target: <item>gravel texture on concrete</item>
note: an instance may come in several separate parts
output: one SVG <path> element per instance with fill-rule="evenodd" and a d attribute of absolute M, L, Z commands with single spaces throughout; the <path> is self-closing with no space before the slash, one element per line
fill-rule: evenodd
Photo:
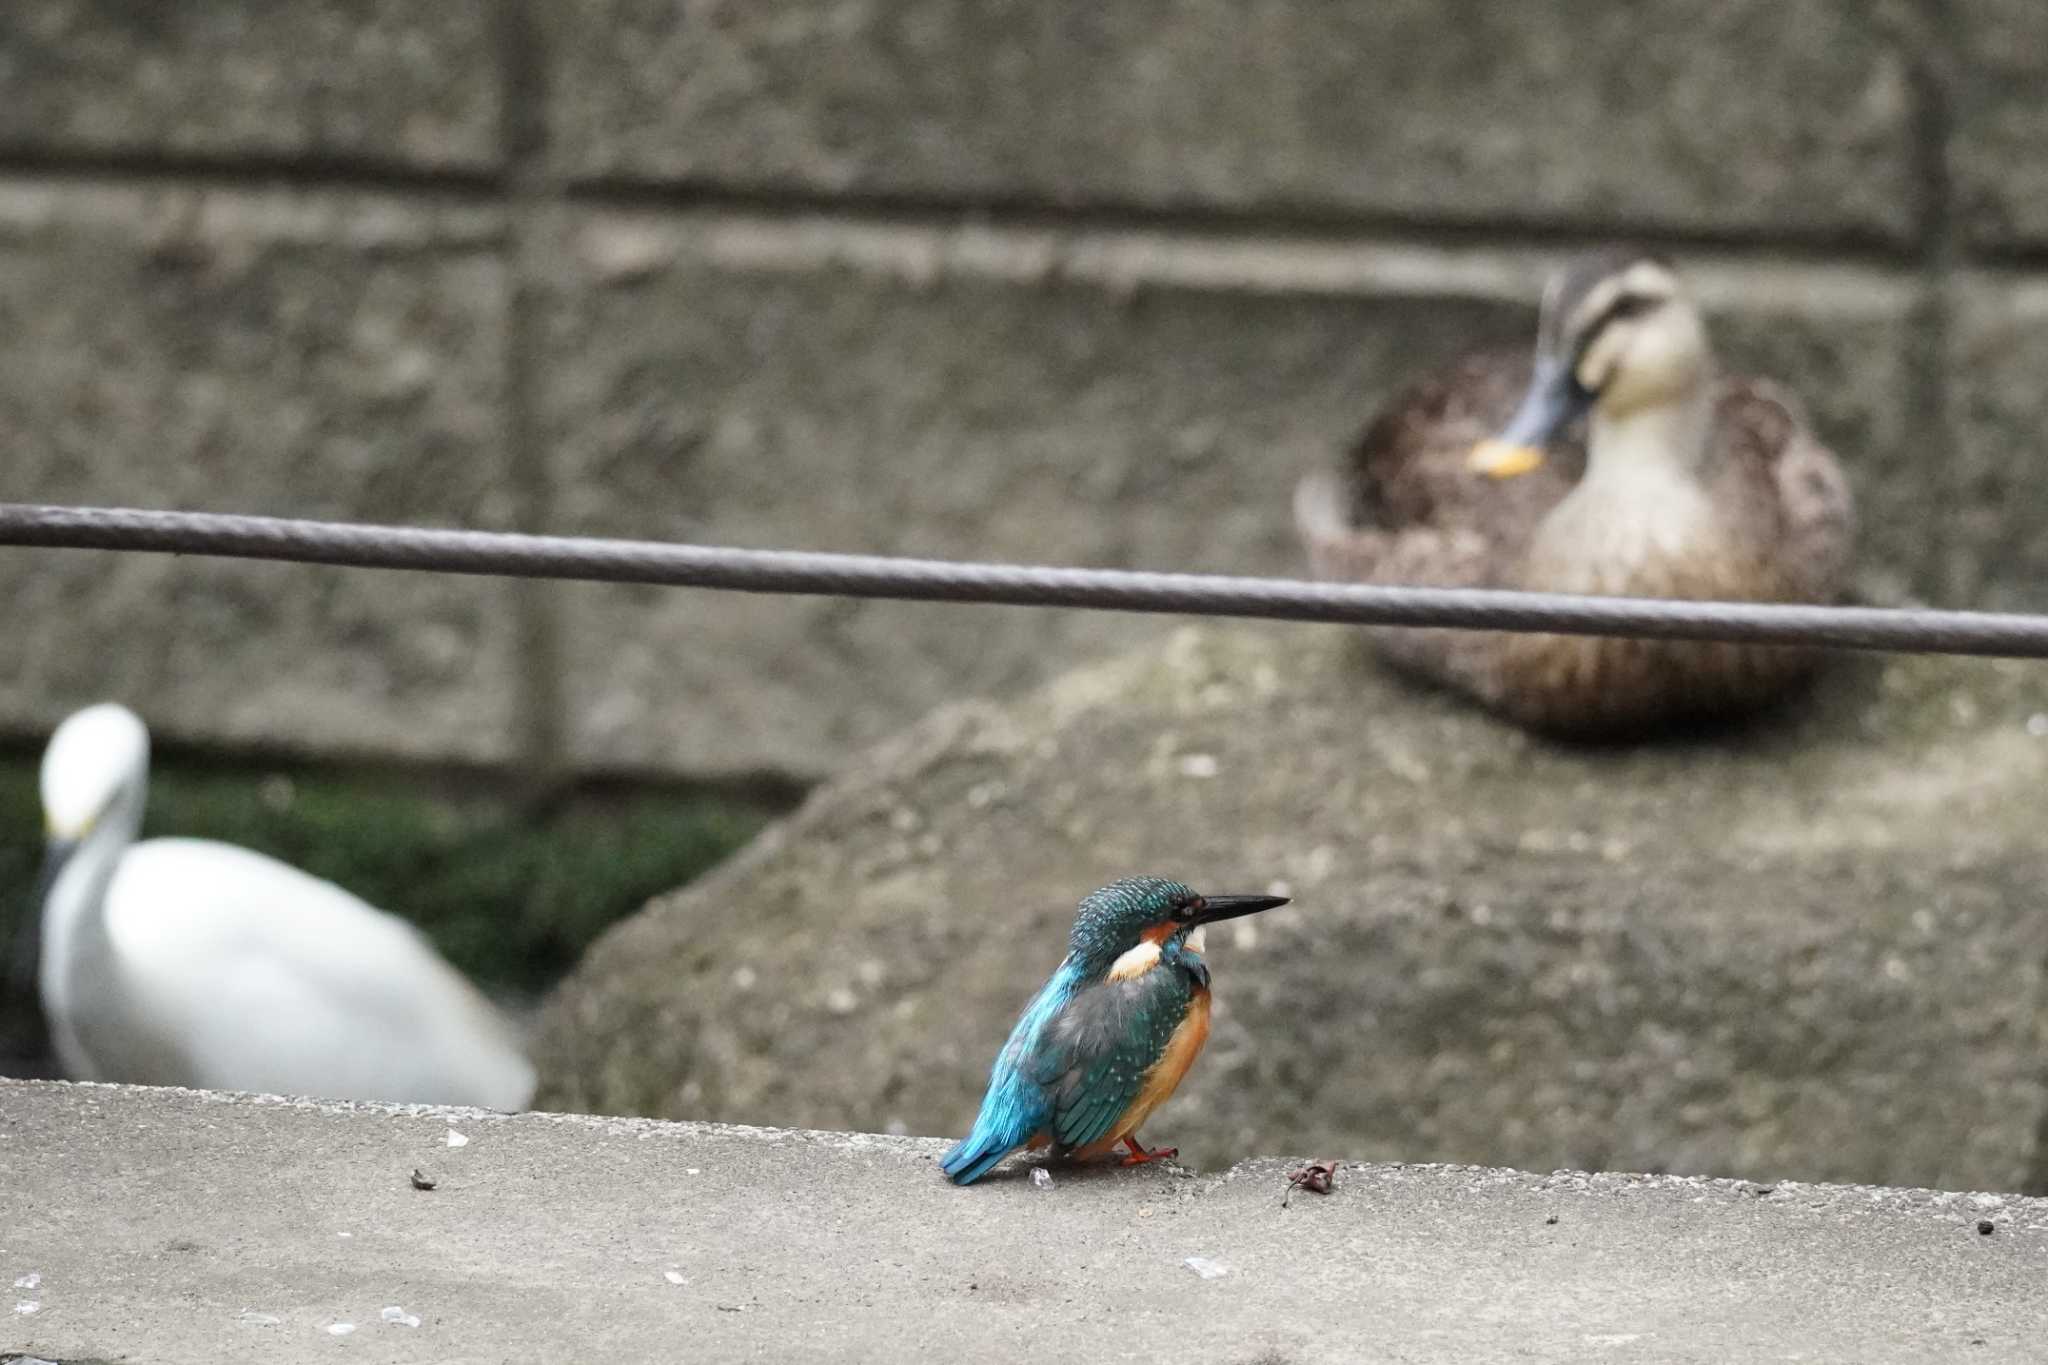
<path fill-rule="evenodd" d="M 2048 1326 L 2048 1201 L 1996 1195 L 1440 1166 L 1342 1165 L 1331 1194 L 1285 1193 L 1293 1160 L 1256 1160 L 1210 1176 L 1175 1169 L 1053 1168 L 1048 1186 L 1022 1162 L 967 1190 L 941 1180 L 934 1139 L 398 1106 L 371 1106 L 104 1086 L 0 1082 L 0 1357 L 186 1362 L 868 1359 L 1334 1361 L 1993 1361 L 2035 1359 Z"/>

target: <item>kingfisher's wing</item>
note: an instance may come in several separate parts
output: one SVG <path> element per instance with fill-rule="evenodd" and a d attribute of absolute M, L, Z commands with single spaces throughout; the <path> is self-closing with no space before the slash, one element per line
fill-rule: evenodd
<path fill-rule="evenodd" d="M 1034 1074 L 1040 1036 L 1049 1024 L 1070 1001 L 1079 981 L 1079 969 L 1069 960 L 1063 963 L 1023 1011 L 991 1070 L 990 1081 L 972 1131 L 943 1157 L 940 1168 L 957 1183 L 966 1184 L 981 1178 L 1011 1152 L 1048 1127 L 1049 1100 Z"/>
<path fill-rule="evenodd" d="M 1139 1095 L 1147 1072 L 1159 1059 L 1189 1009 L 1193 987 L 1185 972 L 1157 967 L 1135 978 L 1101 983 L 1076 992 L 1043 1029 L 1032 1073 L 1049 1100 L 1051 1111 L 1048 1129 L 1061 1150 L 1078 1149 L 1105 1138 Z"/>

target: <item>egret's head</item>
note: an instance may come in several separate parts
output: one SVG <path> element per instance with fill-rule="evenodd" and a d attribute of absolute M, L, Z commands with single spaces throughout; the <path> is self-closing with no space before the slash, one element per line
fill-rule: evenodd
<path fill-rule="evenodd" d="M 1176 937 L 1186 937 L 1206 925 L 1287 904 L 1285 897 L 1258 895 L 1203 896 L 1182 883 L 1155 877 L 1134 877 L 1117 881 L 1090 894 L 1081 903 L 1070 937 L 1070 953 L 1085 962 L 1108 964 L 1145 941 L 1161 945 Z"/>
<path fill-rule="evenodd" d="M 115 813 L 138 822 L 149 757 L 149 737 L 143 722 L 124 706 L 106 702 L 74 713 L 58 726 L 45 751 L 39 779 L 47 834 L 53 842 L 70 843 L 80 841 Z"/>
<path fill-rule="evenodd" d="M 1711 352 L 1702 321 L 1669 263 L 1657 256 L 1633 252 L 1608 252 L 1575 260 L 1551 279 L 1542 304 L 1532 382 L 1517 411 L 1501 432 L 1473 449 L 1470 467 L 1500 479 L 1528 472 L 1542 463 L 1544 447 L 1591 407 L 1610 419 L 1683 398 L 1712 374 Z"/>

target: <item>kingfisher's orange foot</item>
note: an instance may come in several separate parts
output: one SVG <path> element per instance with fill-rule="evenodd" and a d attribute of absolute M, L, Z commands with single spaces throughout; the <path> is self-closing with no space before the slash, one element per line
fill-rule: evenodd
<path fill-rule="evenodd" d="M 1157 1148 L 1149 1150 L 1143 1147 L 1134 1134 L 1126 1136 L 1123 1141 L 1130 1153 L 1122 1159 L 1121 1164 L 1127 1166 L 1141 1165 L 1152 1161 L 1175 1158 L 1178 1154 L 1178 1148 Z"/>

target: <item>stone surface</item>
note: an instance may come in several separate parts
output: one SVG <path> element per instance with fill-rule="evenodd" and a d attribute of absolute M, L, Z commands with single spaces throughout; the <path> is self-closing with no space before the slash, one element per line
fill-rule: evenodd
<path fill-rule="evenodd" d="M 239 194 L 15 185 L 0 194 L 0 306 L 6 361 L 0 368 L 0 496 L 19 501 L 177 507 L 378 521 L 505 527 L 511 516 L 500 409 L 505 277 L 489 248 L 500 228 L 491 210 L 320 194 Z M 135 705 L 168 736 L 319 751 L 500 760 L 514 753 L 518 664 L 510 588 L 506 582 L 132 555 L 13 549 L 0 554 L 0 596 L 9 603 L 10 647 L 0 653 L 0 715 L 16 734 L 38 735 L 73 706 L 111 696 Z"/>
<path fill-rule="evenodd" d="M 1951 162 L 1959 223 L 1970 242 L 1993 249 L 2048 245 L 2048 161 L 2040 152 L 2048 140 L 2048 9 L 2030 0 L 1964 0 L 1944 9 L 1958 53 L 1948 84 L 1952 105 Z"/>
<path fill-rule="evenodd" d="M 398 0 L 215 0 L 199 5 L 133 4 L 123 0 L 12 0 L 0 9 L 0 150 L 54 157 L 288 158 L 446 169 L 483 169 L 498 162 L 502 93 L 494 6 L 477 0 L 421 6 Z"/>
<path fill-rule="evenodd" d="M 1966 277 L 1959 289 L 1961 302 L 1953 332 L 1954 419 L 1958 442 L 1952 458 L 1960 485 L 1956 515 L 1948 525 L 1950 573 L 1958 599 L 1992 609 L 2048 611 L 2048 492 L 2044 492 L 2044 442 L 2048 442 L 2048 393 L 2040 379 L 2048 370 L 2048 282 L 1987 274 Z"/>
<path fill-rule="evenodd" d="M 1910 91 L 1884 6 L 1837 0 L 1548 6 L 1471 4 L 1450 12 L 1434 0 L 1337 7 L 1287 0 L 1246 8 L 1235 0 L 1155 0 L 1125 5 L 888 3 L 646 5 L 555 3 L 550 103 L 560 162 L 570 175 L 715 183 L 749 190 L 1234 210 L 1415 215 L 1435 219 L 1902 237 L 1915 219 L 1909 177 Z"/>
<path fill-rule="evenodd" d="M 1285 887 L 1295 904 L 1214 936 L 1217 1016 L 1208 1054 L 1147 1135 L 1206 1161 L 1286 1148 L 1370 1159 L 1443 1160 L 2016 1188 L 2042 1185 L 2044 962 L 2048 957 L 2038 793 L 2048 774 L 2048 669 L 2015 662 L 1872 660 L 1838 668 L 1820 693 L 1776 720 L 1711 740 L 1609 751 L 1548 746 L 1366 666 L 1347 631 L 1241 627 L 1204 628 L 1065 677 L 1014 704 L 953 706 L 869 755 L 721 870 L 611 931 L 552 1000 L 542 1026 L 543 1104 L 599 1111 L 962 1133 L 1011 1018 L 1059 958 L 1076 898 L 1113 877 L 1146 871 L 1229 892 Z"/>
<path fill-rule="evenodd" d="M 59 1359 L 145 1359 L 155 1362 L 370 1360 L 1084 1359 L 1270 1361 L 1530 1362 L 1635 1361 L 1994 1362 L 2034 1360 L 2048 1319 L 2038 1287 L 2048 1270 L 2048 1204 L 2037 1199 L 1853 1187 L 1344 1164 L 1332 1194 L 1281 1199 L 1293 1161 L 1258 1160 L 1206 1178 L 1166 1170 L 1058 1169 L 1048 1190 L 1010 1169 L 964 1191 L 937 1176 L 929 1139 L 235 1098 L 189 1092 L 0 1083 L 0 1269 L 10 1283 L 3 1348 Z M 423 1193 L 407 1177 L 418 1166 L 437 1182 Z"/>
<path fill-rule="evenodd" d="M 1190 237 L 979 230 L 867 231 L 826 223 L 592 215 L 566 229 L 546 364 L 555 531 L 758 546 L 1224 572 L 1302 573 L 1289 507 L 1294 480 L 1335 454 L 1394 388 L 1475 344 L 1527 344 L 1547 257 L 1334 245 L 1222 249 Z M 563 589 L 571 744 L 579 762 L 717 772 L 771 769 L 814 777 L 943 700 L 1031 684 L 1079 658 L 1159 633 L 1160 622 L 1100 614 L 576 587 Z M 1800 390 L 1867 496 L 1866 577 L 1880 599 L 1926 581 L 1925 511 L 1946 472 L 1904 442 L 1901 326 L 1908 292 L 1883 274 L 1815 271 L 1789 289 L 1782 273 L 1707 260 L 1699 280 L 1732 364 L 1773 374 Z"/>

